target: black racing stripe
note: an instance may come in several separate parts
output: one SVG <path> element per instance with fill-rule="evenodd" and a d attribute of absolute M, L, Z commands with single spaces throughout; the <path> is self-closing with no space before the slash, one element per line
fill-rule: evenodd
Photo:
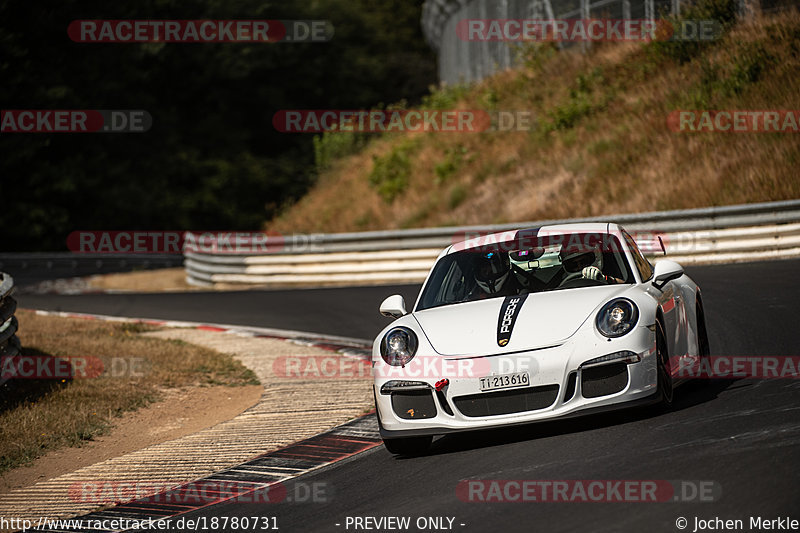
<path fill-rule="evenodd" d="M 521 243 L 531 242 L 531 240 L 537 238 L 541 227 L 534 228 L 529 228 L 518 230 L 515 237 L 515 240 Z"/>
<path fill-rule="evenodd" d="M 529 249 L 539 245 L 538 242 L 538 236 L 541 229 L 539 226 L 535 228 L 527 228 L 519 230 L 516 233 L 513 241 L 506 251 Z"/>
<path fill-rule="evenodd" d="M 503 347 L 507 346 L 510 340 L 517 317 L 528 295 L 528 293 L 518 295 L 505 297 L 500 310 L 497 327 L 497 345 Z"/>

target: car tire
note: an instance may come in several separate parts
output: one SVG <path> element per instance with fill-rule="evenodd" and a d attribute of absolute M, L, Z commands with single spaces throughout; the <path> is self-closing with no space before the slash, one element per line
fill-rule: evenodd
<path fill-rule="evenodd" d="M 708 362 L 710 355 L 710 346 L 707 331 L 703 307 L 701 302 L 698 298 L 696 306 L 697 339 L 698 357 L 698 363 L 701 365 Z M 711 376 L 704 374 L 702 368 L 709 368 L 706 366 L 700 366 L 697 373 L 698 377 L 692 381 L 693 388 L 701 389 L 712 384 Z"/>
<path fill-rule="evenodd" d="M 420 437 L 410 437 L 387 439 L 383 439 L 384 445 L 389 452 L 396 455 L 407 456 L 416 456 L 421 455 L 427 452 L 432 441 L 432 436 L 422 436 Z"/>
<path fill-rule="evenodd" d="M 696 310 L 696 316 L 698 331 L 698 355 L 702 358 L 708 358 L 710 355 L 710 347 L 706 325 L 703 307 L 701 302 L 698 298 Z"/>
<path fill-rule="evenodd" d="M 674 397 L 674 390 L 672 377 L 670 373 L 670 368 L 669 357 L 666 340 L 661 322 L 656 321 L 656 345 L 657 367 L 657 384 L 660 401 L 660 406 L 664 409 L 669 409 L 672 405 Z"/>

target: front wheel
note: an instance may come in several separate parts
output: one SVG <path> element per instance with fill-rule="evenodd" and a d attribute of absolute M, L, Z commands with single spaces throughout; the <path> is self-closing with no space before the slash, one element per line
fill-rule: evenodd
<path fill-rule="evenodd" d="M 409 456 L 415 456 L 424 454 L 429 448 L 432 441 L 432 436 L 422 436 L 420 437 L 407 437 L 401 438 L 383 439 L 384 445 L 389 452 L 396 455 Z"/>
<path fill-rule="evenodd" d="M 704 365 L 708 365 L 710 356 L 710 348 L 702 302 L 698 299 L 696 307 L 697 337 L 697 342 L 698 362 L 699 368 L 697 374 L 699 378 L 692 381 L 695 388 L 700 388 L 709 386 L 712 382 L 710 375 L 705 375 Z"/>
<path fill-rule="evenodd" d="M 660 322 L 656 322 L 657 385 L 660 397 L 660 404 L 662 408 L 667 409 L 671 407 L 673 402 L 674 394 L 673 382 L 670 369 L 670 364 L 666 341 L 663 328 Z"/>
<path fill-rule="evenodd" d="M 702 358 L 708 358 L 710 355 L 710 346 L 702 303 L 698 299 L 696 310 L 696 314 L 698 338 L 698 355 Z"/>

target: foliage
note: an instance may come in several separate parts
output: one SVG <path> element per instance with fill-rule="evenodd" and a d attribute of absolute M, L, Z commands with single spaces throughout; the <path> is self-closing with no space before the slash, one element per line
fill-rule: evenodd
<path fill-rule="evenodd" d="M 568 100 L 562 104 L 556 106 L 548 112 L 552 122 L 544 127 L 548 130 L 566 130 L 574 127 L 579 120 L 604 107 L 606 103 L 604 95 L 596 96 L 595 89 L 601 86 L 605 80 L 601 68 L 597 67 L 585 74 L 581 73 L 577 76 L 575 85 L 570 91 Z"/>
<path fill-rule="evenodd" d="M 681 28 L 684 21 L 715 21 L 717 30 L 721 32 L 729 30 L 736 23 L 737 5 L 737 0 L 700 0 L 683 9 L 679 17 L 669 16 L 664 19 L 672 28 Z M 668 59 L 682 64 L 690 61 L 699 54 L 714 41 L 705 41 L 691 38 L 681 39 L 674 39 L 667 40 L 656 40 L 650 43 L 647 49 L 649 54 L 656 60 Z"/>
<path fill-rule="evenodd" d="M 452 86 L 444 85 L 437 87 L 432 84 L 429 88 L 429 94 L 423 96 L 420 108 L 441 110 L 454 108 L 459 101 L 469 94 L 470 90 L 469 86 L 465 85 L 454 85 Z"/>
<path fill-rule="evenodd" d="M 435 78 L 435 57 L 423 40 L 419 22 L 422 1 L 389 0 L 378 4 L 372 0 L 336 1 L 197 0 L 118 3 L 95 0 L 64 0 L 53 5 L 34 2 L 0 2 L 0 101 L 3 109 L 144 109 L 154 118 L 151 131 L 135 134 L 0 134 L 0 194 L 5 201 L 0 219 L 0 233 L 5 251 L 64 250 L 67 234 L 80 229 L 253 230 L 304 194 L 316 178 L 318 168 L 360 146 L 361 138 L 324 137 L 315 143 L 311 134 L 280 133 L 271 125 L 275 112 L 286 109 L 361 109 L 404 98 L 418 101 Z M 66 29 L 72 20 L 87 19 L 328 19 L 334 27 L 334 38 L 327 43 L 109 44 L 72 43 Z"/>
<path fill-rule="evenodd" d="M 461 167 L 468 149 L 464 145 L 460 144 L 453 147 L 447 148 L 445 152 L 445 159 L 436 165 L 434 169 L 436 175 L 435 182 L 438 184 L 444 183 L 450 177 Z"/>
<path fill-rule="evenodd" d="M 366 144 L 370 137 L 370 133 L 343 131 L 332 131 L 316 135 L 313 139 L 315 170 L 316 168 L 317 173 L 321 173 L 330 168 L 334 161 L 360 151 Z"/>
<path fill-rule="evenodd" d="M 370 184 L 374 187 L 385 202 L 390 203 L 402 192 L 408 187 L 411 171 L 411 157 L 420 144 L 413 138 L 407 139 L 393 147 L 389 153 L 383 156 L 373 156 L 373 168 L 369 176 Z"/>

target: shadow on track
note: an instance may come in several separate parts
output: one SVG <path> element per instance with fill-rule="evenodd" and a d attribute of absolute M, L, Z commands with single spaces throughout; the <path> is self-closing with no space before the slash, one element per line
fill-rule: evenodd
<path fill-rule="evenodd" d="M 561 420 L 534 423 L 510 427 L 461 432 L 444 436 L 434 441 L 426 456 L 446 455 L 465 451 L 506 445 L 521 442 L 590 431 L 608 427 L 617 426 L 644 421 L 677 412 L 711 401 L 738 380 L 717 380 L 705 381 L 695 380 L 677 389 L 673 406 L 667 411 L 656 405 L 629 408 L 611 412 Z M 413 459 L 413 457 L 394 456 L 400 460 Z"/>

